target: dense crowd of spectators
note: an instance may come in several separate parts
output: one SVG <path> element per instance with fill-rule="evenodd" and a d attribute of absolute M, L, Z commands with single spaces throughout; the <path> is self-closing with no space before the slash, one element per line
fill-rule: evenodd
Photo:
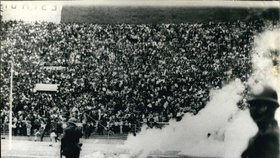
<path fill-rule="evenodd" d="M 204 107 L 209 98 L 209 89 L 221 87 L 225 83 L 238 78 L 245 82 L 251 72 L 251 66 L 250 53 L 254 35 L 268 26 L 275 26 L 270 22 L 257 21 L 213 22 L 206 23 L 162 24 L 155 25 L 143 24 L 139 25 L 127 24 L 102 25 L 98 24 L 68 24 L 64 23 L 58 24 L 42 22 L 28 23 L 17 21 L 9 21 L 3 23 L 1 34 L 1 119 L 3 125 L 8 123 L 10 76 L 11 62 L 14 62 L 13 95 L 13 128 L 14 134 L 26 135 L 27 128 L 31 133 L 44 127 L 49 130 L 55 129 L 58 133 L 62 132 L 63 123 L 70 117 L 76 117 L 84 127 L 85 136 L 89 136 L 92 132 L 103 133 L 109 130 L 119 133 L 135 132 L 142 123 L 152 127 L 161 122 L 167 122 L 171 119 L 180 120 L 186 111 L 195 114 Z M 59 84 L 58 92 L 35 92 L 34 88 L 37 83 Z M 57 65 L 61 69 L 54 69 Z"/>

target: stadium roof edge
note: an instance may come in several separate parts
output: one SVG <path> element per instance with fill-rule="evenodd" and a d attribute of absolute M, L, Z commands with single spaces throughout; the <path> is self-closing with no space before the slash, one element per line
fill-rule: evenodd
<path fill-rule="evenodd" d="M 36 0 L 39 1 L 46 1 L 59 2 L 63 4 L 65 6 L 98 6 L 119 6 L 117 7 L 123 6 L 146 7 L 199 7 L 215 7 L 236 8 L 279 8 L 280 10 L 280 1 L 233 1 L 211 0 L 207 1 L 203 0 L 195 0 L 197 1 L 191 0 L 92 0 L 66 0 L 68 1 L 62 0 Z M 10 2 L 16 1 L 27 2 L 29 1 L 13 0 Z M 9 1 L 7 0 L 1 0 L 4 1 Z M 33 1 L 37 1 L 35 0 L 30 0 Z"/>
<path fill-rule="evenodd" d="M 79 1 L 63 1 L 65 6 L 66 5 L 85 5 L 106 6 L 123 6 L 146 7 L 144 6 L 151 7 L 215 7 L 236 8 L 279 8 L 280 10 L 280 1 L 216 1 L 218 0 L 210 1 L 205 1 L 201 0 L 197 1 L 191 0 L 193 1 L 183 0 L 96 0 L 92 1 L 86 0 L 81 0 Z"/>
<path fill-rule="evenodd" d="M 255 19 L 263 19 L 276 21 L 280 21 L 280 1 L 202 1 L 170 0 L 96 0 L 92 1 L 84 0 L 79 1 L 4 1 L 1 4 L 1 9 L 3 9 L 3 20 L 13 20 L 36 21 L 46 21 L 58 23 L 62 22 L 63 23 L 75 22 L 80 23 L 95 23 L 104 24 L 127 23 L 137 24 L 146 23 L 173 23 L 196 22 L 221 21 L 229 21 Z"/>

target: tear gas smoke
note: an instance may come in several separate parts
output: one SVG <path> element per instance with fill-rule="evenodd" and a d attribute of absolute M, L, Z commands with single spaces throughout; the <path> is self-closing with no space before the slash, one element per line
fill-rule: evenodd
<path fill-rule="evenodd" d="M 261 34 L 255 38 L 253 54 L 252 53 L 253 73 L 251 77 L 248 82 L 249 86 L 254 88 L 253 91 L 257 92 L 262 90 L 262 85 L 267 85 L 275 88 L 278 94 L 279 97 L 280 95 L 280 41 L 280 30 L 278 26 L 278 29 L 271 31 L 267 31 Z M 280 123 L 280 111 L 279 107 L 276 113 L 276 118 L 279 123 Z"/>
<path fill-rule="evenodd" d="M 279 65 L 277 69 L 273 61 L 274 59 L 280 63 L 279 55 L 280 45 L 280 30 L 276 30 L 272 31 L 266 31 L 255 38 L 254 49 L 252 53 L 253 73 L 248 82 L 249 83 L 241 83 L 239 78 L 218 90 L 212 90 L 210 94 L 210 99 L 205 108 L 200 111 L 197 115 L 186 114 L 180 122 L 170 121 L 168 126 L 162 129 L 148 129 L 143 126 L 141 132 L 135 137 L 130 135 L 125 143 L 125 147 L 129 149 L 131 156 L 145 157 L 152 151 L 160 150 L 161 151 L 180 151 L 180 154 L 184 155 L 201 156 L 216 156 L 228 158 L 238 158 L 244 150 L 246 148 L 249 138 L 256 134 L 257 130 L 257 127 L 251 118 L 248 110 L 239 110 L 237 107 L 237 102 L 243 97 L 242 94 L 246 84 L 252 87 L 258 87 L 254 89 L 259 89 L 260 85 L 267 84 L 277 89 L 279 97 L 280 84 Z M 272 56 L 271 51 L 278 51 L 278 54 L 276 53 Z"/>
<path fill-rule="evenodd" d="M 137 137 L 129 136 L 128 140 L 126 143 L 126 147 L 131 148 L 130 150 L 132 155 L 142 155 L 139 157 L 144 157 L 152 151 L 156 150 L 165 151 L 175 150 L 176 151 L 180 151 L 182 155 L 203 156 L 218 156 L 222 157 L 226 154 L 223 151 L 231 152 L 235 149 L 232 143 L 236 136 L 232 133 L 245 127 L 252 127 L 252 123 L 254 131 L 250 131 L 251 135 L 256 132 L 256 128 L 248 114 L 248 111 L 238 111 L 237 103 L 242 97 L 242 93 L 245 87 L 238 79 L 218 90 L 212 90 L 210 94 L 210 102 L 205 106 L 207 107 L 203 109 L 196 115 L 186 114 L 180 122 L 170 122 L 170 125 L 162 129 L 150 129 L 142 128 L 141 132 Z M 239 137 L 248 140 L 250 136 L 247 135 Z M 228 127 L 230 123 L 236 127 L 230 128 Z M 243 119 L 234 119 L 238 115 Z M 246 146 L 247 141 L 243 141 L 243 146 Z M 239 123 L 245 120 L 247 121 L 243 123 Z M 225 147 L 229 147 L 226 151 Z M 229 150 L 230 147 L 232 150 Z"/>

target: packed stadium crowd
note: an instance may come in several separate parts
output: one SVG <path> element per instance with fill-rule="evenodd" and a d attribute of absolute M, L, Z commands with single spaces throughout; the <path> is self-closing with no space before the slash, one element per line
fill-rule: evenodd
<path fill-rule="evenodd" d="M 13 76 L 13 135 L 31 135 L 42 129 L 41 133 L 55 131 L 61 134 L 65 122 L 71 117 L 77 118 L 83 127 L 85 137 L 89 137 L 91 133 L 102 133 L 110 131 L 114 133 L 121 133 L 136 132 L 141 125 L 146 124 L 149 128 L 153 128 L 172 119 L 180 120 L 185 113 L 197 114 L 205 105 L 209 98 L 210 89 L 219 88 L 224 84 L 238 78 L 243 81 L 247 80 L 252 70 L 250 53 L 252 49 L 254 36 L 265 28 L 271 28 L 276 26 L 272 22 L 256 21 L 246 21 L 173 24 L 159 24 L 155 25 L 147 24 L 136 25 L 132 24 L 85 24 L 65 23 L 57 24 L 44 22 L 26 23 L 19 21 L 10 21 L 2 23 L 1 39 L 2 43 L 1 50 L 1 119 L 2 130 L 6 129 L 9 119 L 9 102 L 11 63 L 14 63 Z M 58 92 L 35 91 L 34 88 L 36 83 L 59 84 Z"/>

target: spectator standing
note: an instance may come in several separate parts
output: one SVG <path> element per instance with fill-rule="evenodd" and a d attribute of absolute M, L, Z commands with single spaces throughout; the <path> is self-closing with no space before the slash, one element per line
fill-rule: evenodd
<path fill-rule="evenodd" d="M 55 130 L 52 130 L 50 134 L 50 139 L 51 143 L 52 144 L 48 145 L 52 147 L 54 143 L 55 143 L 57 138 L 57 134 L 56 134 Z"/>
<path fill-rule="evenodd" d="M 50 118 L 48 117 L 44 119 L 43 119 L 41 123 L 42 123 L 41 126 L 43 130 L 42 129 L 41 135 L 41 139 L 40 137 L 41 141 L 43 141 L 44 135 L 49 132 L 50 124 Z"/>
<path fill-rule="evenodd" d="M 265 87 L 262 93 L 256 95 L 254 94 L 251 100 L 248 101 L 250 105 L 250 114 L 252 118 L 256 123 L 259 129 L 258 133 L 254 137 L 250 139 L 249 144 L 246 150 L 242 153 L 242 158 L 279 158 L 279 128 L 277 122 L 274 117 L 276 109 L 280 106 L 279 105 L 276 91 L 269 87 Z"/>
<path fill-rule="evenodd" d="M 40 130 L 34 129 L 34 141 L 36 142 L 40 136 L 41 135 Z"/>
<path fill-rule="evenodd" d="M 64 154 L 66 158 L 79 158 L 81 148 L 82 144 L 79 141 L 79 140 L 82 136 L 82 132 L 81 128 L 77 126 L 77 119 L 73 118 L 70 118 L 67 123 L 67 127 L 65 128 L 63 136 L 61 140 L 61 153 L 63 156 Z"/>
<path fill-rule="evenodd" d="M 32 126 L 30 121 L 26 121 L 26 133 L 29 138 L 31 135 L 31 130 Z"/>

